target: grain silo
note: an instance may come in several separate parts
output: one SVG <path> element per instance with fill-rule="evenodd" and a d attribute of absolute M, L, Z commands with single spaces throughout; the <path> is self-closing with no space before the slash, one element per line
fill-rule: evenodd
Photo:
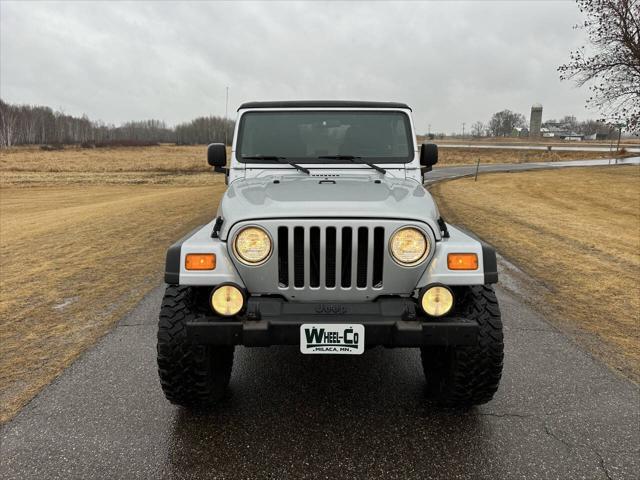
<path fill-rule="evenodd" d="M 540 104 L 534 104 L 531 108 L 530 126 L 529 133 L 529 137 L 541 137 L 541 132 L 542 116 L 543 106 Z"/>

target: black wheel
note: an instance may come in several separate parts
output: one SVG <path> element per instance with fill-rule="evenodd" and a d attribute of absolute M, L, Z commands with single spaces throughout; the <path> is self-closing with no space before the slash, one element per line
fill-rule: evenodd
<path fill-rule="evenodd" d="M 465 318 L 477 321 L 479 325 L 479 338 L 477 347 L 426 347 L 421 349 L 422 363 L 427 382 L 427 394 L 442 405 L 448 407 L 467 408 L 490 401 L 498 388 L 501 377 L 503 364 L 503 337 L 501 316 L 496 296 L 492 287 L 486 286 L 469 287 L 463 291 L 455 313 Z"/>
<path fill-rule="evenodd" d="M 174 404 L 192 408 L 205 408 L 214 404 L 224 396 L 229 382 L 232 368 L 234 347 L 215 347 L 193 344 L 187 339 L 185 323 L 203 315 L 198 309 L 193 288 L 182 286 L 167 286 L 159 317 L 159 326 L 157 340 L 157 357 L 160 382 L 166 398 Z"/>

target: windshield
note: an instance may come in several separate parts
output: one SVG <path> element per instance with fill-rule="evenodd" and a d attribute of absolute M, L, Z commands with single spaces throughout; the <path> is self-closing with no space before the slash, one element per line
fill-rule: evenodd
<path fill-rule="evenodd" d="M 254 162 L 276 163 L 275 159 L 259 157 L 281 157 L 301 163 L 345 163 L 345 156 L 377 163 L 406 163 L 412 160 L 413 143 L 408 116 L 404 112 L 390 111 L 263 111 L 242 114 L 237 141 L 236 156 L 240 162 Z"/>

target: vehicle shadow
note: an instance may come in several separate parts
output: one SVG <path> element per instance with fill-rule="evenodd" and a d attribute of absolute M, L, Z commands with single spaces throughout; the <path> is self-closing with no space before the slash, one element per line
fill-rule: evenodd
<path fill-rule="evenodd" d="M 464 412 L 440 409 L 426 399 L 424 379 L 417 350 L 387 350 L 379 348 L 369 350 L 360 356 L 302 356 L 296 347 L 272 347 L 268 349 L 238 349 L 229 397 L 212 411 L 199 413 L 177 408 L 164 471 L 164 477 L 196 477 L 217 476 L 226 478 L 285 477 L 367 478 L 385 476 L 389 471 L 401 478 L 430 476 L 446 470 L 446 478 L 471 476 L 479 463 L 486 459 L 492 425 L 474 411 Z"/>

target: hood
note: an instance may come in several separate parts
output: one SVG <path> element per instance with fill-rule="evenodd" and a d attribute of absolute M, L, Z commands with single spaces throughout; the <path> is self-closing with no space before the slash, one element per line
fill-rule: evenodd
<path fill-rule="evenodd" d="M 235 181 L 229 186 L 220 203 L 219 213 L 225 220 L 219 236 L 225 240 L 230 229 L 235 223 L 266 218 L 293 218 L 332 217 L 408 219 L 421 221 L 430 225 L 436 237 L 440 239 L 440 231 L 435 227 L 438 213 L 435 203 L 423 186 L 412 180 L 372 177 L 359 175 L 332 177 L 301 177 L 297 176 L 263 177 Z"/>

